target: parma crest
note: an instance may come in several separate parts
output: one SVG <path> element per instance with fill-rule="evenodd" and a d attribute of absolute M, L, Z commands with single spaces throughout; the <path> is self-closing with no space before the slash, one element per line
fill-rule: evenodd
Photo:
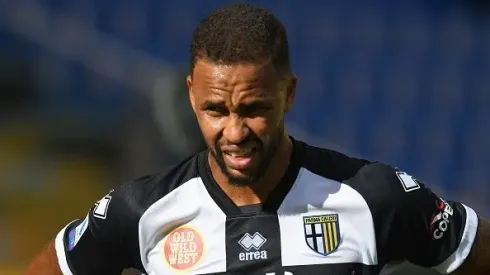
<path fill-rule="evenodd" d="M 325 256 L 330 254 L 335 251 L 338 247 L 340 243 L 340 232 L 338 214 L 331 214 L 329 215 L 311 216 L 303 217 L 305 234 L 305 239 L 308 246 L 314 251 L 320 254 Z"/>

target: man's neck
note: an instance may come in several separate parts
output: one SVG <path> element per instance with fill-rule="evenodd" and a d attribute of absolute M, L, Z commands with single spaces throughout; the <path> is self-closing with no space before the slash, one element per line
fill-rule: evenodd
<path fill-rule="evenodd" d="M 263 203 L 278 184 L 287 171 L 291 157 L 293 146 L 292 141 L 286 133 L 283 138 L 281 138 L 280 143 L 266 172 L 257 182 L 247 186 L 238 186 L 231 184 L 219 168 L 217 164 L 213 164 L 214 161 L 210 160 L 212 173 L 215 180 L 222 189 L 235 204 L 240 207 L 240 206 Z"/>

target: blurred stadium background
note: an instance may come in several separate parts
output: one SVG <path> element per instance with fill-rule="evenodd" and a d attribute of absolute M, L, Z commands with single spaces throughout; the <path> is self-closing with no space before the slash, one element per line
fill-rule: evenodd
<path fill-rule="evenodd" d="M 0 0 L 0 275 L 18 274 L 39 249 L 67 222 L 83 215 L 111 187 L 179 160 L 204 147 L 188 104 L 185 84 L 190 36 L 193 29 L 208 12 L 230 1 L 216 0 L 185 0 L 181 1 L 135 0 L 106 1 L 84 0 Z M 275 12 L 288 28 L 293 64 L 300 81 L 296 103 L 288 118 L 289 129 L 298 138 L 350 154 L 383 161 L 399 166 L 423 180 L 445 198 L 461 200 L 487 216 L 490 212 L 488 181 L 490 177 L 490 16 L 487 1 L 387 0 L 292 1 L 254 1 Z M 409 268 L 392 274 L 425 274 Z"/>

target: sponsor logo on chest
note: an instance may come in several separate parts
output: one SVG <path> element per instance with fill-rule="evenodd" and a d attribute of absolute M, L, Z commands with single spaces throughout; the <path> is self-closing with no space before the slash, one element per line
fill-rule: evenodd
<path fill-rule="evenodd" d="M 175 270 L 184 271 L 194 267 L 201 259 L 203 257 L 204 245 L 203 239 L 201 235 L 196 229 L 187 226 L 183 227 L 180 227 L 174 230 L 165 237 L 163 244 L 164 260 L 169 266 Z"/>
<path fill-rule="evenodd" d="M 262 236 L 259 232 L 255 232 L 253 236 L 248 233 L 245 233 L 242 238 L 238 241 L 239 245 L 246 251 L 239 253 L 239 261 L 247 261 L 260 260 L 267 259 L 267 250 L 261 250 L 261 248 L 267 240 L 267 239 Z"/>

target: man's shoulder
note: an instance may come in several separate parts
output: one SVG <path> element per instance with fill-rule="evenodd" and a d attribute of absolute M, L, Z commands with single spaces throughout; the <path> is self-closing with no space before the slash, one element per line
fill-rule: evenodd
<path fill-rule="evenodd" d="M 140 216 L 147 208 L 160 199 L 166 196 L 174 190 L 194 178 L 198 177 L 198 161 L 202 153 L 198 153 L 174 165 L 166 167 L 160 171 L 150 174 L 142 176 L 134 180 L 129 181 L 120 185 L 113 190 L 110 195 L 118 200 L 120 205 L 124 208 L 130 208 L 132 209 L 125 209 L 133 211 L 138 210 L 139 213 L 133 213 L 137 216 Z"/>
<path fill-rule="evenodd" d="M 364 197 L 364 199 L 381 207 L 396 207 L 414 203 L 419 195 L 427 191 L 423 183 L 413 177 L 405 172 L 397 168 L 387 164 L 379 162 L 372 162 L 362 167 L 356 175 L 344 182 L 344 184 L 348 185 L 354 189 Z"/>
<path fill-rule="evenodd" d="M 331 179 L 338 180 L 340 183 L 360 175 L 369 175 L 369 178 L 375 178 L 378 183 L 380 178 L 384 179 L 384 183 L 391 180 L 398 179 L 404 173 L 397 168 L 388 164 L 374 160 L 374 161 L 348 155 L 339 151 L 323 147 L 318 147 L 299 141 L 299 143 L 303 146 L 304 150 L 303 166 L 316 174 L 327 176 Z"/>
<path fill-rule="evenodd" d="M 388 192 L 393 193 L 408 193 L 420 189 L 421 183 L 412 176 L 393 166 L 380 162 L 372 162 L 362 167 L 355 176 L 348 180 L 346 183 L 354 185 L 359 185 L 364 188 L 375 189 L 384 189 Z"/>
<path fill-rule="evenodd" d="M 303 143 L 304 149 L 304 154 L 303 167 L 315 174 L 341 183 L 350 186 L 364 197 L 376 198 L 388 202 L 387 198 L 392 198 L 395 200 L 420 189 L 423 184 L 411 176 L 395 167 L 378 161 L 371 161 L 364 159 L 350 156 L 335 150 L 314 146 Z"/>
<path fill-rule="evenodd" d="M 177 164 L 167 168 L 159 172 L 140 177 L 117 186 L 96 202 L 89 212 L 84 220 L 78 220 L 68 225 L 80 237 L 84 230 L 89 228 L 92 235 L 97 239 L 118 243 L 122 241 L 132 246 L 136 247 L 138 243 L 139 222 L 144 213 L 154 204 L 161 199 L 165 197 L 174 190 L 197 176 L 197 167 L 200 154 L 196 154 Z M 71 238 L 74 240 L 73 245 L 78 241 L 77 238 Z"/>
<path fill-rule="evenodd" d="M 304 152 L 304 157 L 302 162 L 302 166 L 313 173 L 339 182 L 343 182 L 353 177 L 364 167 L 373 163 L 365 159 L 349 156 L 338 151 L 326 148 L 314 146 L 303 142 L 299 142 L 303 144 Z"/>

